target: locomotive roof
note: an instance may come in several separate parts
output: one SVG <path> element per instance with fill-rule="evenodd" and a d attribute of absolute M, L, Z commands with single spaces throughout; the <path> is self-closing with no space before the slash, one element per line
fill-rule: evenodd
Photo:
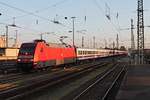
<path fill-rule="evenodd" d="M 52 47 L 62 47 L 60 48 L 68 47 L 72 47 L 69 45 L 65 45 L 58 43 L 48 43 L 44 40 L 40 40 L 36 39 L 38 40 L 34 40 L 34 43 L 42 42 L 46 44 L 47 46 Z"/>
<path fill-rule="evenodd" d="M 49 43 L 43 42 L 45 44 L 50 47 L 59 47 L 61 48 L 72 47 L 68 45 L 68 46 L 60 44 L 61 43 Z M 43 41 L 37 41 L 39 42 L 35 41 L 37 42 L 31 42 L 23 43 L 23 45 L 34 45 Z"/>
<path fill-rule="evenodd" d="M 50 47 L 65 47 L 67 46 L 57 43 L 48 43 L 46 44 Z"/>
<path fill-rule="evenodd" d="M 73 47 L 69 45 L 65 45 L 58 43 L 48 43 L 44 40 L 35 40 L 32 42 L 22 43 L 28 45 L 32 45 L 42 42 L 45 44 L 50 47 L 58 47 L 62 48 L 67 47 Z"/>

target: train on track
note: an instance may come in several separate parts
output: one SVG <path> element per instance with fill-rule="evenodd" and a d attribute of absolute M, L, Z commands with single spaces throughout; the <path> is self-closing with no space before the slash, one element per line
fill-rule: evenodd
<path fill-rule="evenodd" d="M 56 66 L 70 64 L 87 60 L 90 60 L 105 57 L 116 56 L 125 55 L 127 54 L 126 51 L 113 50 L 99 49 L 92 49 L 78 48 L 70 46 L 66 46 L 68 47 L 62 45 L 57 46 L 53 46 L 48 44 L 43 40 L 35 40 L 34 42 L 28 43 L 23 43 L 20 48 L 17 60 L 17 64 L 18 68 L 24 71 L 28 71 L 34 69 L 40 69 L 45 68 L 51 66 Z"/>

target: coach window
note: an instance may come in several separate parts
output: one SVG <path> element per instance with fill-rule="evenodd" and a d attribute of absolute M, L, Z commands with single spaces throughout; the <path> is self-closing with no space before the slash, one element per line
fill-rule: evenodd
<path fill-rule="evenodd" d="M 81 53 L 82 56 L 82 51 L 80 51 Z"/>
<path fill-rule="evenodd" d="M 82 55 L 82 51 L 79 51 L 79 55 Z"/>
<path fill-rule="evenodd" d="M 92 51 L 90 51 L 90 54 L 92 54 Z"/>
<path fill-rule="evenodd" d="M 92 51 L 92 54 L 94 54 L 94 51 Z"/>
<path fill-rule="evenodd" d="M 98 51 L 96 51 L 96 54 L 98 54 Z"/>

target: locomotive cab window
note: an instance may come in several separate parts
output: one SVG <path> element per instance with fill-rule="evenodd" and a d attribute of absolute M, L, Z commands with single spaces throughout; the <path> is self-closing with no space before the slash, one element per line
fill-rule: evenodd
<path fill-rule="evenodd" d="M 26 44 L 22 46 L 19 52 L 22 54 L 28 53 L 29 54 L 34 54 L 35 49 L 35 45 L 28 45 Z"/>

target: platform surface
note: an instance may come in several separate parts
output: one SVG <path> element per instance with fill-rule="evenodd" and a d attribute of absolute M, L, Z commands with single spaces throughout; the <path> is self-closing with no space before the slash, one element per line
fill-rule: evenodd
<path fill-rule="evenodd" d="M 116 97 L 116 100 L 150 100 L 150 65 L 138 65 L 134 66 L 131 66 L 129 67 L 126 75 L 122 83 L 119 91 Z"/>

